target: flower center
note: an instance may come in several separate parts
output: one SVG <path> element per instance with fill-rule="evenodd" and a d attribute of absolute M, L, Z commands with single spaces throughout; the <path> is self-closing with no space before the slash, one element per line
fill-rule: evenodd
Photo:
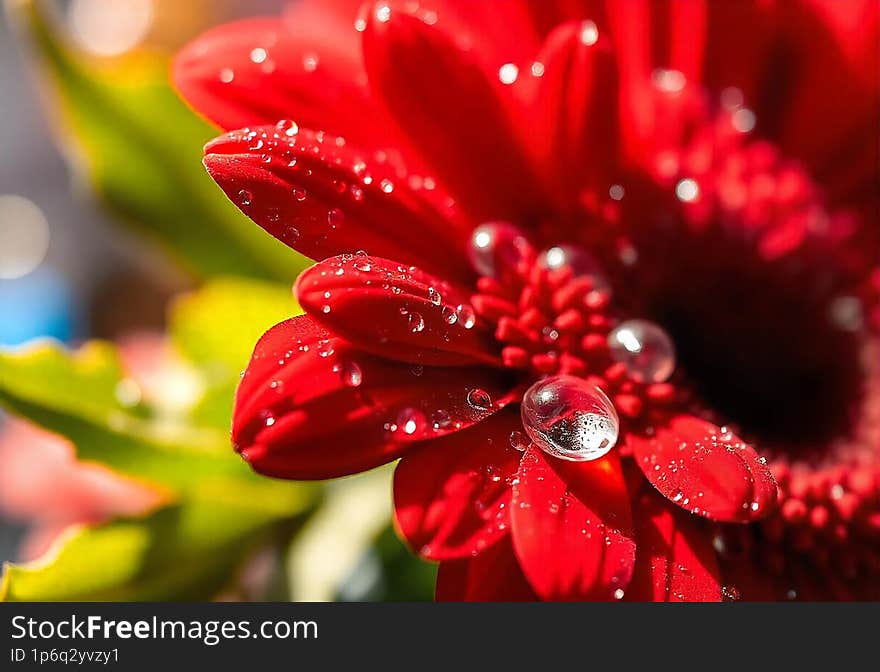
<path fill-rule="evenodd" d="M 501 359 L 508 368 L 520 371 L 528 382 L 535 382 L 524 394 L 521 410 L 525 429 L 534 443 L 552 455 L 575 461 L 597 459 L 613 448 L 618 434 L 618 413 L 632 423 L 650 426 L 655 415 L 681 397 L 675 386 L 666 382 L 675 372 L 675 352 L 671 339 L 660 326 L 645 320 L 622 321 L 610 310 L 611 298 L 609 283 L 596 259 L 577 246 L 552 247 L 538 255 L 518 229 L 505 222 L 490 222 L 477 227 L 472 237 L 471 255 L 473 264 L 482 273 L 471 303 L 480 320 L 494 326 L 494 335 L 501 348 Z"/>
<path fill-rule="evenodd" d="M 858 283 L 876 261 L 876 248 L 860 240 L 856 214 L 828 209 L 819 190 L 799 163 L 783 158 L 773 145 L 748 139 L 740 109 L 719 116 L 699 130 L 679 152 L 667 152 L 658 171 L 670 202 L 652 211 L 669 213 L 676 200 L 683 216 L 677 221 L 641 218 L 631 228 L 631 240 L 639 255 L 637 264 L 630 272 L 651 281 L 638 283 L 639 311 L 663 325 L 673 337 L 683 369 L 689 373 L 702 398 L 766 447 L 802 453 L 826 445 L 829 439 L 844 435 L 852 426 L 852 414 L 859 403 L 864 375 L 858 356 L 864 339 L 865 296 Z"/>

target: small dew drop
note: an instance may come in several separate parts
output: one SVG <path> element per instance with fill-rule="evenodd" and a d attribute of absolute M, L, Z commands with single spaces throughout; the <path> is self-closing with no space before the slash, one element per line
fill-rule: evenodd
<path fill-rule="evenodd" d="M 518 77 L 519 71 L 518 67 L 512 63 L 506 63 L 500 67 L 498 72 L 499 80 L 504 84 L 509 85 L 514 83 Z"/>
<path fill-rule="evenodd" d="M 598 28 L 594 21 L 587 20 L 582 23 L 579 36 L 581 43 L 588 46 L 592 46 L 598 41 L 599 35 Z"/>
<path fill-rule="evenodd" d="M 239 205 L 244 206 L 248 206 L 252 203 L 253 199 L 253 193 L 247 190 L 243 189 L 238 192 L 237 196 Z"/>
<path fill-rule="evenodd" d="M 451 325 L 456 323 L 458 316 L 456 310 L 450 306 L 443 306 L 441 313 L 443 319 L 446 323 Z"/>
<path fill-rule="evenodd" d="M 689 203 L 694 202 L 700 197 L 700 189 L 698 184 L 693 178 L 684 178 L 677 183 L 675 189 L 676 197 L 683 202 Z"/>
<path fill-rule="evenodd" d="M 472 388 L 467 395 L 467 401 L 472 408 L 482 411 L 488 411 L 492 409 L 492 400 L 490 394 L 486 391 L 480 388 Z"/>
<path fill-rule="evenodd" d="M 457 321 L 464 329 L 471 329 L 475 325 L 476 319 L 475 313 L 472 307 L 467 304 L 460 304 L 456 310 L 456 315 Z"/>
<path fill-rule="evenodd" d="M 509 436 L 509 440 L 511 447 L 523 453 L 527 449 L 529 442 L 524 433 L 515 429 Z"/>
<path fill-rule="evenodd" d="M 423 331 L 425 327 L 425 322 L 423 316 L 419 313 L 414 311 L 406 313 L 410 330 L 413 333 L 417 333 Z"/>
<path fill-rule="evenodd" d="M 396 423 L 399 430 L 405 434 L 410 436 L 416 433 L 425 423 L 425 415 L 418 410 L 413 408 L 405 408 L 398 415 Z"/>

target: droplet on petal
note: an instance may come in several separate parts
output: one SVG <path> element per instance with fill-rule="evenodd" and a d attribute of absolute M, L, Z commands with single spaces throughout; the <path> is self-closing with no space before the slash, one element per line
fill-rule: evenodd
<path fill-rule="evenodd" d="M 652 322 L 644 320 L 629 320 L 622 323 L 608 335 L 608 345 L 613 358 L 625 366 L 629 375 L 639 383 L 658 383 L 666 381 L 672 374 L 676 365 L 675 350 L 671 338 L 662 328 Z"/>
<path fill-rule="evenodd" d="M 502 221 L 493 221 L 479 225 L 472 233 L 468 252 L 470 260 L 475 270 L 482 275 L 496 278 L 504 267 L 513 267 L 518 263 L 528 254 L 529 244 L 522 232 L 510 223 Z"/>
<path fill-rule="evenodd" d="M 477 410 L 486 411 L 491 410 L 492 406 L 492 399 L 488 392 L 479 388 L 475 388 L 468 391 L 467 400 L 470 405 Z"/>
<path fill-rule="evenodd" d="M 521 408 L 521 416 L 526 432 L 534 444 L 552 456 L 571 461 L 588 461 L 600 458 L 609 452 L 617 443 L 619 428 L 619 420 L 614 406 L 602 390 L 580 378 L 567 375 L 557 375 L 540 380 L 524 393 Z"/>
<path fill-rule="evenodd" d="M 509 436 L 509 440 L 511 447 L 523 453 L 527 449 L 529 442 L 524 433 L 515 429 Z"/>
<path fill-rule="evenodd" d="M 412 332 L 415 333 L 421 332 L 425 326 L 425 322 L 423 316 L 419 313 L 414 311 L 408 313 L 407 316 L 409 327 Z"/>
<path fill-rule="evenodd" d="M 456 309 L 456 319 L 449 323 L 457 321 L 464 329 L 471 329 L 474 325 L 476 321 L 475 313 L 472 307 L 468 304 L 461 304 Z"/>
<path fill-rule="evenodd" d="M 360 386 L 363 380 L 362 370 L 358 364 L 354 362 L 347 362 L 342 366 L 341 375 L 344 383 L 350 387 L 356 387 Z"/>
<path fill-rule="evenodd" d="M 412 435 L 424 425 L 425 421 L 425 415 L 420 411 L 413 408 L 405 408 L 398 415 L 396 423 L 398 429 L 407 435 Z"/>

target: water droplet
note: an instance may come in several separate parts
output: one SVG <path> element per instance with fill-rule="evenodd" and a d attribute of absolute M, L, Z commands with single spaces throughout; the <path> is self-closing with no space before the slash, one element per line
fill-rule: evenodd
<path fill-rule="evenodd" d="M 408 312 L 407 316 L 409 327 L 412 333 L 416 333 L 421 332 L 425 326 L 425 322 L 422 315 L 419 313 L 414 311 L 412 312 Z"/>
<path fill-rule="evenodd" d="M 735 130 L 742 133 L 748 133 L 754 129 L 757 120 L 754 112 L 747 108 L 742 108 L 735 111 L 731 116 L 731 122 Z"/>
<path fill-rule="evenodd" d="M 285 226 L 281 233 L 281 237 L 282 241 L 288 244 L 294 244 L 298 240 L 300 236 L 300 232 L 296 227 L 292 226 Z"/>
<path fill-rule="evenodd" d="M 452 325 L 457 321 L 458 317 L 456 310 L 450 306 L 444 306 L 442 309 L 441 314 L 444 321 L 448 324 Z"/>
<path fill-rule="evenodd" d="M 611 355 L 616 361 L 624 364 L 630 377 L 641 383 L 657 383 L 666 381 L 674 372 L 676 364 L 674 347 L 670 337 L 662 328 L 652 322 L 644 320 L 629 320 L 622 323 L 608 335 L 608 344 Z"/>
<path fill-rule="evenodd" d="M 471 329 L 475 325 L 476 319 L 475 313 L 472 307 L 468 304 L 462 304 L 456 307 L 457 320 L 460 325 L 466 329 Z"/>
<path fill-rule="evenodd" d="M 700 194 L 700 189 L 698 184 L 693 178 L 684 178 L 677 183 L 675 189 L 676 197 L 683 202 L 691 203 L 697 200 Z"/>
<path fill-rule="evenodd" d="M 469 391 L 467 395 L 467 400 L 471 407 L 483 411 L 487 411 L 492 409 L 492 400 L 490 394 L 485 390 L 478 388 L 474 388 Z"/>
<path fill-rule="evenodd" d="M 509 440 L 511 447 L 523 453 L 527 449 L 529 442 L 524 433 L 515 429 L 509 436 Z"/>
<path fill-rule="evenodd" d="M 614 591 L 613 596 L 616 600 L 621 600 L 623 599 L 625 595 L 625 591 L 623 589 L 619 588 Z"/>
<path fill-rule="evenodd" d="M 449 428 L 452 424 L 451 416 L 448 412 L 442 409 L 438 409 L 433 412 L 431 418 L 433 430 L 437 431 Z"/>
<path fill-rule="evenodd" d="M 220 81 L 224 83 L 231 83 L 234 79 L 234 71 L 229 68 L 223 68 L 220 72 L 219 77 Z"/>
<path fill-rule="evenodd" d="M 372 265 L 368 257 L 362 257 L 358 256 L 360 257 L 356 257 L 352 263 L 353 267 L 359 271 L 366 273 L 370 272 L 372 269 Z"/>
<path fill-rule="evenodd" d="M 268 53 L 265 49 L 259 47 L 253 49 L 250 53 L 250 59 L 253 63 L 257 64 L 262 63 L 267 59 Z"/>
<path fill-rule="evenodd" d="M 598 40 L 599 36 L 598 27 L 593 21 L 587 20 L 582 23 L 579 36 L 581 43 L 587 46 L 593 46 Z"/>
<path fill-rule="evenodd" d="M 428 287 L 428 298 L 432 305 L 437 306 L 441 304 L 442 299 L 442 295 L 433 287 Z"/>
<path fill-rule="evenodd" d="M 387 194 L 392 193 L 394 189 L 394 185 L 391 181 L 387 179 L 383 179 L 380 183 L 380 187 L 383 192 Z"/>
<path fill-rule="evenodd" d="M 398 415 L 396 423 L 398 428 L 406 435 L 414 435 L 425 423 L 425 415 L 420 411 L 413 408 L 404 408 Z"/>
<path fill-rule="evenodd" d="M 666 93 L 678 93 L 682 91 L 687 83 L 686 76 L 681 71 L 672 69 L 656 69 L 652 74 L 652 80 L 654 85 L 657 89 Z"/>
<path fill-rule="evenodd" d="M 344 384 L 350 387 L 356 387 L 360 386 L 363 380 L 363 375 L 362 370 L 358 364 L 354 362 L 346 362 L 342 367 L 340 373 Z"/>
<path fill-rule="evenodd" d="M 527 390 L 523 397 L 521 415 L 524 427 L 532 442 L 550 455 L 572 461 L 585 461 L 598 459 L 608 453 L 617 442 L 619 427 L 618 416 L 611 401 L 599 388 L 577 377 L 565 375 L 557 375 L 540 380 Z"/>
<path fill-rule="evenodd" d="M 482 275 L 494 277 L 506 266 L 513 267 L 525 257 L 529 249 L 528 241 L 519 229 L 507 222 L 501 221 L 493 221 L 479 225 L 472 233 L 468 252 L 470 260 L 475 270 Z"/>
<path fill-rule="evenodd" d="M 270 410 L 264 410 L 259 413 L 259 417 L 265 427 L 270 427 L 274 425 L 276 421 L 276 419 Z"/>
<path fill-rule="evenodd" d="M 253 193 L 247 190 L 243 189 L 238 192 L 237 196 L 239 205 L 243 206 L 247 206 L 251 204 L 253 199 Z"/>
<path fill-rule="evenodd" d="M 317 351 L 320 357 L 326 358 L 334 354 L 335 350 L 332 343 L 329 339 L 325 339 L 317 342 Z"/>
<path fill-rule="evenodd" d="M 327 217 L 328 223 L 331 228 L 335 228 L 340 225 L 341 225 L 344 220 L 344 214 L 342 210 L 338 208 L 333 208 L 328 211 Z"/>
<path fill-rule="evenodd" d="M 391 16 L 391 7 L 386 4 L 382 4 L 376 8 L 375 13 L 375 18 L 380 22 L 384 23 L 389 21 Z"/>
<path fill-rule="evenodd" d="M 519 71 L 518 67 L 512 63 L 506 63 L 500 67 L 498 75 L 501 82 L 508 85 L 514 83 L 518 77 Z"/>
<path fill-rule="evenodd" d="M 293 188 L 293 196 L 297 202 L 301 202 L 305 201 L 307 197 L 307 193 L 305 189 L 299 188 Z"/>
<path fill-rule="evenodd" d="M 276 124 L 276 128 L 287 136 L 292 137 L 298 134 L 299 130 L 298 124 L 294 121 L 289 119 L 283 119 Z"/>
<path fill-rule="evenodd" d="M 739 590 L 735 587 L 731 585 L 731 586 L 726 585 L 722 587 L 722 597 L 723 601 L 737 601 L 741 599 L 741 595 Z"/>

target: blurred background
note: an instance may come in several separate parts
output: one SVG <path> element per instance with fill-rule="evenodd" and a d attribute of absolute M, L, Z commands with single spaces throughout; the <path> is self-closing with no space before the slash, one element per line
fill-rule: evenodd
<path fill-rule="evenodd" d="M 133 333 L 162 330 L 168 298 L 192 285 L 192 279 L 138 238 L 120 229 L 93 195 L 75 165 L 65 162 L 47 103 L 31 47 L 12 23 L 12 2 L 0 14 L 0 194 L 0 346 L 17 346 L 36 338 L 49 337 L 69 343 L 93 337 L 118 339 Z M 73 44 L 85 53 L 107 58 L 123 57 L 128 53 L 147 50 L 162 58 L 206 28 L 241 15 L 276 14 L 283 3 L 273 0 L 256 0 L 247 3 L 197 0 L 65 0 L 46 4 L 66 30 Z M 0 519 L 0 560 L 14 559 L 24 525 L 4 517 Z"/>

